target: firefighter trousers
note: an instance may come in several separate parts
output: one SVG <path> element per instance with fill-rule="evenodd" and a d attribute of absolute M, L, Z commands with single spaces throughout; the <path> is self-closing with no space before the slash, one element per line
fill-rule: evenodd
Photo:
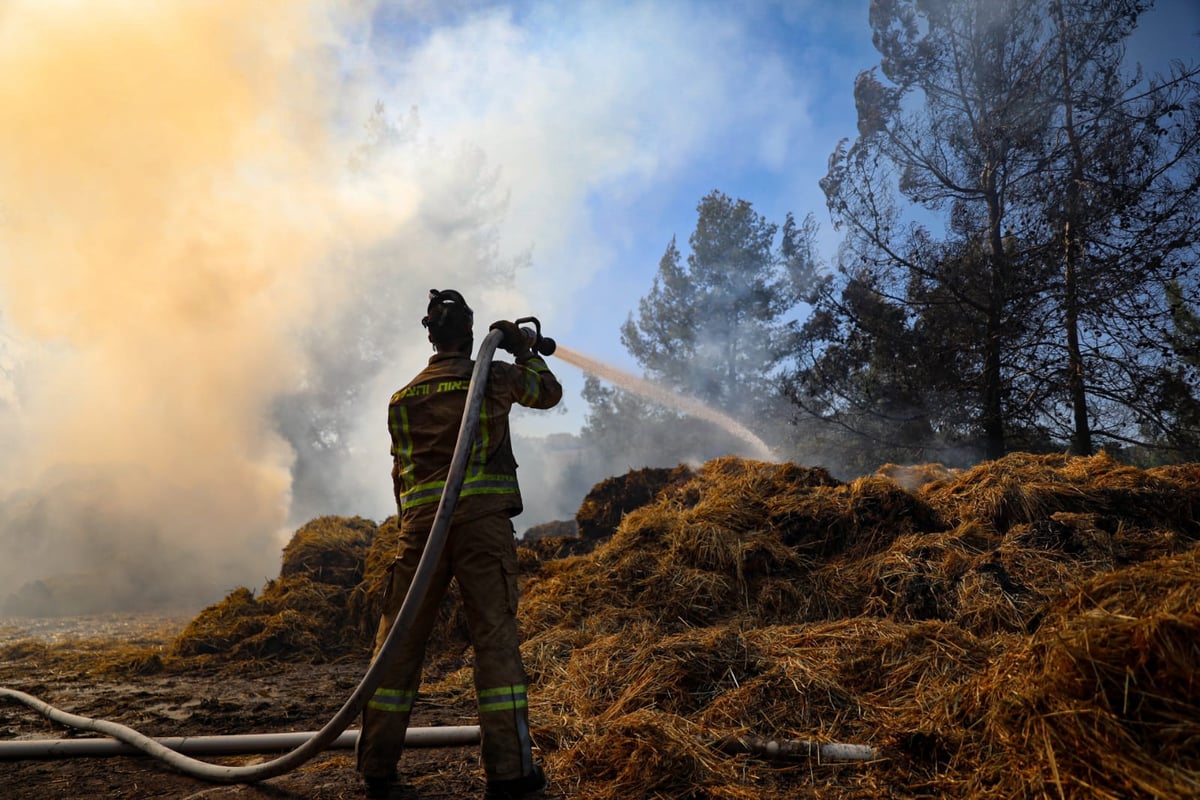
<path fill-rule="evenodd" d="M 524 671 L 520 656 L 516 617 L 518 597 L 516 555 L 513 526 L 507 514 L 499 513 L 451 525 L 431 586 L 410 629 L 402 633 L 403 641 L 364 711 L 357 753 L 358 770 L 367 778 L 387 777 L 394 771 L 402 753 L 404 738 L 419 685 L 426 643 L 451 576 L 458 581 L 475 657 L 474 675 L 482 740 L 482 760 L 488 781 L 516 779 L 533 772 Z M 419 562 L 429 531 L 404 531 L 385 594 L 383 614 L 376 637 L 375 652 L 379 651 L 398 613 Z"/>

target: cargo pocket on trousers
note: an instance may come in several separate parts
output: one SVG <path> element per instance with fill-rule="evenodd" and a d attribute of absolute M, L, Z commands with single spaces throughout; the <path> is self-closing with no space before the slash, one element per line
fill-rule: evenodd
<path fill-rule="evenodd" d="M 505 584 L 505 589 L 509 612 L 514 615 L 517 613 L 519 599 L 518 576 L 519 569 L 516 553 L 502 555 L 500 561 Z"/>
<path fill-rule="evenodd" d="M 383 586 L 382 606 L 385 611 L 390 608 L 390 601 L 394 593 L 394 573 L 399 559 L 394 559 L 391 563 L 385 570 L 381 579 Z"/>

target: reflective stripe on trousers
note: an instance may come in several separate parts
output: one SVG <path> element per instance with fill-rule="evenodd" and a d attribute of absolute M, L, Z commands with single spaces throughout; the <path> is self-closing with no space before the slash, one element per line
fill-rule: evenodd
<path fill-rule="evenodd" d="M 529 774 L 533 772 L 532 744 L 528 726 L 527 711 L 528 704 L 526 686 L 522 684 L 477 690 L 478 710 L 480 714 L 481 726 L 485 719 L 484 714 L 502 712 L 520 712 L 514 714 L 517 735 L 522 753 L 522 764 L 523 774 Z"/>
<path fill-rule="evenodd" d="M 416 693 L 411 690 L 378 688 L 368 702 L 367 707 L 375 710 L 387 712 L 406 712 L 411 711 Z"/>
<path fill-rule="evenodd" d="M 526 689 L 524 685 L 507 686 L 481 690 L 477 692 L 478 702 L 478 709 L 480 713 L 514 710 L 518 708 L 527 708 L 527 700 Z"/>

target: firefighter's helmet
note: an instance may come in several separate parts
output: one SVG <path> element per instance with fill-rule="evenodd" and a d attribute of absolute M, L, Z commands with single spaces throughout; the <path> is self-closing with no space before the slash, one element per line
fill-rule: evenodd
<path fill-rule="evenodd" d="M 473 328 L 473 312 L 461 294 L 455 290 L 438 290 L 434 289 L 429 291 L 429 299 L 426 316 L 422 320 L 422 324 L 429 332 L 429 340 L 436 345 L 444 345 L 471 340 Z"/>

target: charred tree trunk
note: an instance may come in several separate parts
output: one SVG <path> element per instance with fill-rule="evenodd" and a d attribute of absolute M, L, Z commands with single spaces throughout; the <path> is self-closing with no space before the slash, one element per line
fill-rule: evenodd
<path fill-rule="evenodd" d="M 998 459 L 1006 453 L 1006 446 L 1003 401 L 1002 345 L 1004 340 L 1003 317 L 1006 283 L 1005 278 L 1007 257 L 1001 230 L 1002 207 L 999 193 L 994 185 L 992 173 L 984 176 L 989 218 L 990 276 L 990 295 L 987 306 L 984 352 L 982 400 L 982 425 L 984 436 L 985 454 L 988 459 Z"/>
<path fill-rule="evenodd" d="M 1071 155 L 1071 173 L 1067 189 L 1065 206 L 1060 228 L 1064 262 L 1064 306 L 1067 348 L 1067 381 L 1074 426 L 1070 452 L 1079 455 L 1090 455 L 1093 451 L 1089 421 L 1084 365 L 1079 340 L 1079 270 L 1081 259 L 1082 227 L 1080 217 L 1080 196 L 1083 186 L 1083 153 L 1074 123 L 1071 81 L 1066 42 L 1068 33 L 1062 3 L 1056 1 L 1053 6 L 1059 33 L 1059 61 L 1064 109 L 1064 126 Z"/>

